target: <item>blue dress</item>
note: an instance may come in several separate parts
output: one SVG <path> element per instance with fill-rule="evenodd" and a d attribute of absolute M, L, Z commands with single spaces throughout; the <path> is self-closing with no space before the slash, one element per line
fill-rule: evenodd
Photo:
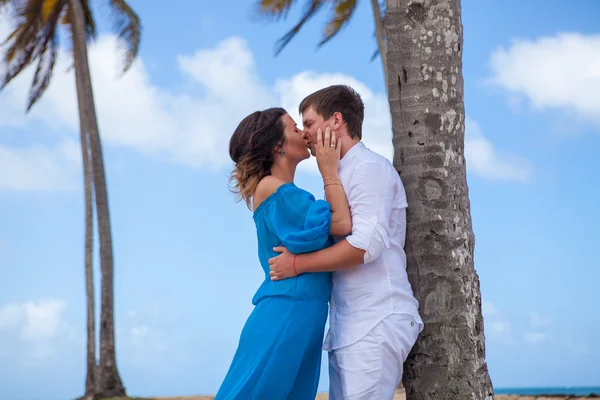
<path fill-rule="evenodd" d="M 270 281 L 268 259 L 277 255 L 272 248 L 283 245 L 294 254 L 316 251 L 334 244 L 329 234 L 331 219 L 330 205 L 325 201 L 316 199 L 309 193 L 297 187 L 292 183 L 285 183 L 261 203 L 253 213 L 257 230 L 259 259 L 265 274 L 265 279 L 254 296 L 252 301 L 255 306 L 242 331 L 238 347 L 229 370 L 214 400 L 314 400 L 319 380 L 323 338 L 332 283 L 330 273 L 309 273 L 279 281 Z"/>

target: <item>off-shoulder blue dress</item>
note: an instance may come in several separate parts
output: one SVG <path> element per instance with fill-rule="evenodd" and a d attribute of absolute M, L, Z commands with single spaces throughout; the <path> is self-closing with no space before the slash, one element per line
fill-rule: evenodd
<path fill-rule="evenodd" d="M 329 203 L 314 198 L 311 194 L 288 182 L 281 186 L 258 206 L 254 213 L 254 219 L 257 231 L 259 259 L 266 277 L 251 301 L 255 306 L 242 331 L 238 347 L 229 370 L 214 400 L 311 400 L 315 398 L 319 379 L 323 339 L 332 282 L 330 273 L 309 273 L 279 281 L 270 281 L 268 259 L 277 255 L 272 248 L 282 245 L 295 254 L 317 251 L 334 244 L 330 236 L 331 212 Z"/>

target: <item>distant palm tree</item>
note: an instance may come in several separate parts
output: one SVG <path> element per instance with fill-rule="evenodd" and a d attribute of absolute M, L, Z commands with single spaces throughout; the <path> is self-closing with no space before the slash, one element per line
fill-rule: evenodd
<path fill-rule="evenodd" d="M 113 253 L 107 188 L 101 143 L 95 107 L 88 59 L 87 42 L 95 37 L 96 29 L 90 0 L 0 0 L 0 6 L 8 6 L 10 15 L 14 23 L 14 30 L 3 45 L 7 47 L 4 56 L 5 69 L 0 77 L 0 89 L 3 88 L 30 65 L 37 64 L 27 103 L 28 112 L 46 90 L 50 82 L 59 49 L 59 27 L 65 27 L 71 39 L 78 104 L 85 193 L 85 265 L 87 308 L 87 356 L 86 397 L 102 398 L 126 395 L 116 364 L 114 330 L 114 310 Z M 126 46 L 123 73 L 131 66 L 138 53 L 141 29 L 139 17 L 124 0 L 105 0 L 114 11 L 115 25 L 122 43 Z M 92 267 L 93 227 L 93 198 L 96 207 L 100 245 L 101 277 L 100 359 L 97 370 L 96 366 L 93 280 Z"/>
<path fill-rule="evenodd" d="M 485 344 L 479 279 L 474 268 L 474 238 L 471 219 L 464 153 L 465 112 L 464 107 L 464 84 L 462 72 L 462 53 L 463 37 L 460 0 L 387 0 L 384 21 L 377 0 L 372 0 L 372 5 L 379 49 L 384 67 L 391 113 L 394 151 L 394 164 L 406 187 L 408 200 L 406 253 L 408 274 L 419 302 L 425 328 L 405 365 L 404 383 L 408 400 L 453 400 L 458 399 L 491 400 L 494 395 L 485 357 Z M 350 20 L 358 0 L 305 0 L 306 9 L 301 19 L 277 44 L 278 54 L 299 31 L 301 27 L 325 5 L 332 5 L 334 15 L 326 28 L 321 45 L 328 41 Z M 277 18 L 285 17 L 295 0 L 259 0 L 258 4 L 260 13 Z"/>

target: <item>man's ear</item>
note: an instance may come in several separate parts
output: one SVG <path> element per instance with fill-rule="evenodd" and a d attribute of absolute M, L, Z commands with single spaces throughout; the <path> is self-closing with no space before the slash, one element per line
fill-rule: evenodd
<path fill-rule="evenodd" d="M 334 112 L 333 117 L 333 130 L 338 130 L 342 127 L 344 123 L 343 116 L 340 112 Z"/>

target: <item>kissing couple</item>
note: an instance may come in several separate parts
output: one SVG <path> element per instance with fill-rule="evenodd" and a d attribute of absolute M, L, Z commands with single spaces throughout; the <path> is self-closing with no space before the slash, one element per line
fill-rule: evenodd
<path fill-rule="evenodd" d="M 391 400 L 401 380 L 405 361 L 424 326 L 406 272 L 405 238 L 407 199 L 401 179 L 389 160 L 367 148 L 362 141 L 364 105 L 360 95 L 349 86 L 333 85 L 306 96 L 299 106 L 303 129 L 299 128 L 291 116 L 281 107 L 252 113 L 241 121 L 231 138 L 229 152 L 235 166 L 231 176 L 232 188 L 252 212 L 257 231 L 259 261 L 264 271 L 264 280 L 253 297 L 254 308 L 243 329 L 230 367 L 216 396 L 216 400 L 315 400 L 319 381 L 322 350 L 328 351 L 329 360 L 329 400 Z M 314 195 L 294 185 L 297 164 L 310 157 L 309 150 L 316 159 L 322 179 L 325 200 L 317 200 Z M 329 329 L 324 340 L 324 330 L 329 313 Z"/>

